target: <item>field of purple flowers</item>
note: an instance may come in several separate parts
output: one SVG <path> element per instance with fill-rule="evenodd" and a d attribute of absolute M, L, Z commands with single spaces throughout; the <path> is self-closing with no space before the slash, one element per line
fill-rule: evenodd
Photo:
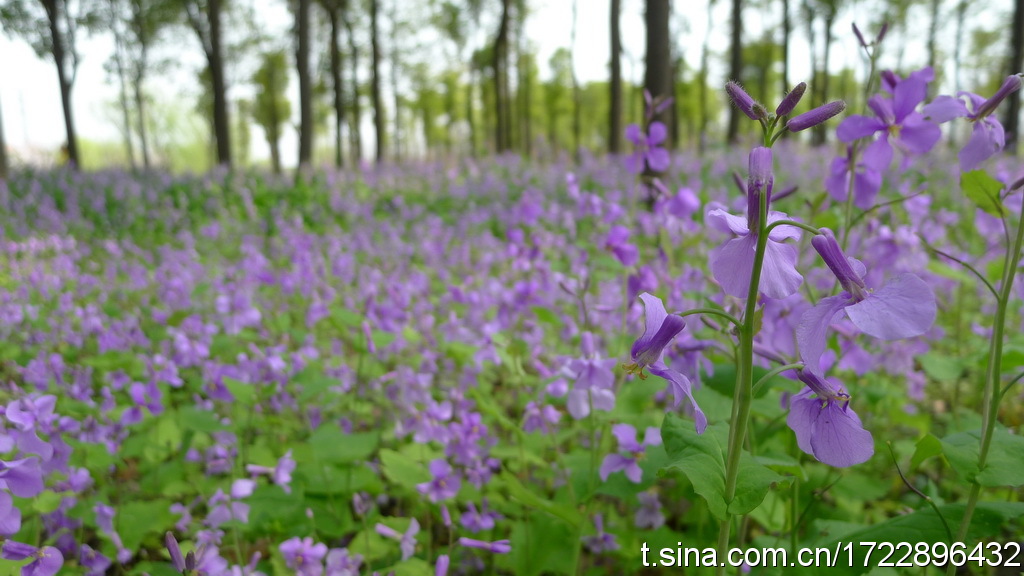
<path fill-rule="evenodd" d="M 781 141 L 770 148 L 670 155 L 659 147 L 664 132 L 656 123 L 629 130 L 639 150 L 630 158 L 534 163 L 514 158 L 316 173 L 300 184 L 240 173 L 185 177 L 120 173 L 22 172 L 0 186 L 0 309 L 3 432 L 0 489 L 1 574 L 301 574 L 306 575 L 657 574 L 682 546 L 712 553 L 726 546 L 794 549 L 863 541 L 925 543 L 928 563 L 985 573 L 997 564 L 986 543 L 1020 542 L 1024 469 L 1020 372 L 1024 367 L 1024 282 L 1013 283 L 1021 252 L 1021 168 L 1010 159 L 990 159 L 973 139 L 952 148 L 937 123 L 966 115 L 986 132 L 985 100 L 914 100 L 921 76 L 886 78 L 869 115 L 833 120 L 846 149 L 808 149 Z M 733 86 L 733 101 L 771 131 L 793 107 L 771 114 Z M 866 574 L 863 549 L 828 573 Z M 790 132 L 823 118 L 803 115 L 788 120 Z M 666 169 L 655 183 L 637 175 L 644 167 Z M 746 563 L 751 573 L 782 573 Z"/>

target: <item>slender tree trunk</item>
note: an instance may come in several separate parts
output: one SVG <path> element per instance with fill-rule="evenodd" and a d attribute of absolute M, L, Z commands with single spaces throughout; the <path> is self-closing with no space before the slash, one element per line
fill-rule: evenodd
<path fill-rule="evenodd" d="M 342 82 L 342 68 L 341 53 L 338 39 L 340 32 L 340 18 L 338 13 L 340 6 L 336 3 L 331 3 L 327 10 L 330 23 L 331 38 L 329 43 L 330 55 L 330 63 L 335 113 L 335 167 L 340 168 L 344 167 L 342 139 L 342 128 L 345 120 L 344 107 L 344 94 Z"/>
<path fill-rule="evenodd" d="M 655 101 L 670 97 L 672 79 L 670 53 L 670 40 L 668 24 L 670 17 L 669 0 L 647 0 L 645 17 L 646 23 L 646 63 L 644 87 Z M 653 119 L 663 122 L 668 128 L 671 124 L 672 105 L 671 105 Z"/>
<path fill-rule="evenodd" d="M 60 28 L 59 19 L 66 16 L 62 13 L 68 7 L 60 0 L 44 0 L 44 6 L 47 14 L 52 42 L 51 51 L 55 61 L 57 70 L 67 139 L 66 148 L 70 165 L 75 169 L 81 167 L 71 100 L 76 64 L 72 63 L 72 70 L 67 70 L 68 66 L 67 57 L 69 48 L 65 44 L 66 38 Z"/>
<path fill-rule="evenodd" d="M 698 151 L 703 152 L 706 144 L 707 132 L 707 128 L 709 120 L 708 99 L 708 76 L 709 54 L 709 39 L 711 34 L 713 21 L 712 20 L 712 9 L 713 1 L 710 2 L 706 11 L 706 31 L 702 47 L 700 66 L 699 108 L 700 118 L 699 138 Z"/>
<path fill-rule="evenodd" d="M 835 16 L 835 11 L 828 13 L 825 19 L 825 35 L 824 58 L 822 65 L 822 70 L 821 93 L 815 103 L 823 103 L 827 101 L 829 97 L 830 87 L 830 76 L 829 65 L 832 36 L 831 32 Z M 818 146 L 822 145 L 826 142 L 827 128 L 827 124 L 821 124 L 813 129 L 813 143 Z"/>
<path fill-rule="evenodd" d="M 730 63 L 729 74 L 730 79 L 741 83 L 743 79 L 741 78 L 743 62 L 742 57 L 742 0 L 732 0 L 731 31 Z M 735 143 L 739 136 L 739 116 L 741 112 L 734 106 L 729 106 L 729 119 L 727 133 L 727 140 L 731 143 Z"/>
<path fill-rule="evenodd" d="M 133 83 L 133 88 L 136 111 L 136 126 L 139 137 L 143 164 L 143 167 L 148 170 L 151 166 L 148 136 L 145 120 L 145 100 L 143 92 L 143 81 L 144 77 L 141 72 L 136 74 Z"/>
<path fill-rule="evenodd" d="M 126 72 L 124 61 L 124 40 L 120 23 L 120 18 L 117 12 L 116 0 L 110 0 L 110 26 L 114 34 L 115 44 L 114 58 L 118 76 L 119 88 L 119 104 L 121 109 L 124 126 L 124 140 L 127 157 L 132 171 L 136 170 L 135 154 L 132 136 L 132 128 L 129 101 L 127 89 Z"/>
<path fill-rule="evenodd" d="M 1014 0 L 1013 26 L 1011 37 L 1009 63 L 1009 74 L 1015 74 L 1020 73 L 1022 69 L 1022 57 L 1024 57 L 1024 0 Z M 1020 89 L 1008 96 L 1005 106 L 1005 115 L 1002 123 L 1005 130 L 1006 149 L 1008 153 L 1016 155 L 1019 139 Z"/>
<path fill-rule="evenodd" d="M 466 93 L 465 110 L 469 132 L 469 152 L 471 157 L 475 157 L 477 152 L 477 143 L 476 126 L 474 110 L 474 104 L 476 75 L 472 66 L 469 71 L 469 80 L 466 87 Z"/>
<path fill-rule="evenodd" d="M 362 158 L 361 118 L 361 110 L 358 75 L 359 67 L 359 53 L 351 21 L 347 14 L 346 6 L 342 6 L 342 18 L 346 31 L 349 45 L 351 65 L 351 114 L 349 118 L 350 124 L 349 134 L 353 164 L 358 166 Z"/>
<path fill-rule="evenodd" d="M 371 24 L 372 96 L 374 111 L 374 121 L 376 141 L 376 148 L 375 161 L 379 164 L 384 160 L 385 140 L 385 125 L 382 102 L 380 73 L 379 68 L 381 59 L 378 34 L 379 0 L 371 0 Z"/>
<path fill-rule="evenodd" d="M 508 40 L 511 4 L 511 0 L 502 0 L 502 10 L 498 32 L 495 38 L 493 49 L 493 58 L 496 125 L 495 133 L 496 139 L 496 151 L 500 154 L 511 149 L 509 101 L 507 63 L 508 65 Z"/>
<path fill-rule="evenodd" d="M 576 74 L 574 61 L 578 20 L 577 14 L 578 4 L 578 0 L 573 0 L 570 55 L 570 66 L 572 86 L 573 114 L 572 128 L 573 134 L 573 155 L 578 163 L 581 158 L 581 128 L 582 124 L 581 115 L 581 92 L 579 82 Z"/>
<path fill-rule="evenodd" d="M 226 94 L 227 90 L 222 49 L 221 18 L 221 0 L 209 0 L 208 9 L 210 39 L 209 65 L 211 74 L 214 102 L 214 129 L 216 141 L 217 157 L 218 165 L 230 166 L 232 162 L 231 149 L 229 112 Z"/>
<path fill-rule="evenodd" d="M 391 43 L 391 52 L 390 81 L 394 104 L 394 136 L 393 155 L 395 160 L 399 160 L 404 155 L 402 129 L 402 103 L 398 83 L 399 77 L 400 53 L 398 45 L 398 20 L 396 0 L 392 0 L 390 13 L 391 27 L 390 39 Z"/>
<path fill-rule="evenodd" d="M 300 113 L 300 122 L 298 160 L 300 167 L 309 165 L 312 159 L 313 135 L 313 114 L 312 87 L 310 73 L 310 20 L 311 0 L 298 0 L 297 5 L 296 21 L 297 45 L 296 60 L 299 85 Z"/>
<path fill-rule="evenodd" d="M 621 43 L 620 22 L 621 0 L 611 0 L 610 17 L 611 68 L 610 75 L 610 106 L 608 148 L 609 153 L 616 154 L 621 151 L 622 127 L 622 106 Z"/>
<path fill-rule="evenodd" d="M 783 71 L 781 80 L 782 84 L 782 89 L 781 94 L 786 94 L 793 87 L 790 83 L 790 72 L 789 49 L 791 26 L 789 4 L 789 0 L 782 0 L 783 4 L 783 34 L 782 49 Z"/>
<path fill-rule="evenodd" d="M 148 66 L 148 57 L 150 42 L 150 33 L 141 3 L 136 0 L 130 3 L 132 10 L 132 22 L 138 43 L 139 57 L 134 63 L 135 67 L 132 71 L 132 87 L 136 110 L 136 127 L 140 145 L 144 170 L 149 169 L 151 165 L 145 110 L 144 93 L 144 83 Z"/>

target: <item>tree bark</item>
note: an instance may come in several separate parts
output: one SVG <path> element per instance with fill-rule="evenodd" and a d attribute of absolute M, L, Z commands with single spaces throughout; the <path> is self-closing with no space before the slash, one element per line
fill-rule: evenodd
<path fill-rule="evenodd" d="M 731 29 L 730 65 L 729 74 L 730 80 L 742 83 L 742 68 L 743 64 L 742 57 L 742 0 L 732 0 Z M 739 117 L 741 113 L 736 106 L 729 106 L 729 119 L 727 133 L 727 140 L 731 143 L 737 142 L 739 134 Z"/>
<path fill-rule="evenodd" d="M 209 0 L 208 9 L 210 49 L 208 55 L 212 83 L 214 102 L 214 129 L 216 141 L 217 163 L 223 166 L 231 166 L 232 162 L 231 150 L 229 113 L 226 92 L 227 91 L 222 48 L 221 19 L 221 0 Z"/>
<path fill-rule="evenodd" d="M 620 22 L 621 0 L 611 0 L 610 16 L 611 46 L 610 79 L 610 104 L 608 150 L 610 154 L 617 154 L 621 151 L 622 127 L 622 106 L 621 43 Z"/>
<path fill-rule="evenodd" d="M 476 157 L 477 149 L 476 123 L 475 121 L 474 106 L 476 74 L 474 72 L 474 67 L 471 65 L 469 72 L 469 80 L 466 87 L 466 91 L 465 112 L 467 120 L 469 132 L 469 152 L 471 157 Z"/>
<path fill-rule="evenodd" d="M 358 50 L 351 21 L 347 14 L 347 6 L 342 5 L 342 19 L 346 30 L 350 52 L 351 68 L 351 113 L 349 118 L 350 126 L 349 132 L 352 157 L 353 164 L 357 166 L 362 158 L 361 119 L 361 111 L 358 76 L 359 66 Z"/>
<path fill-rule="evenodd" d="M 72 168 L 76 169 L 80 168 L 80 159 L 71 101 L 72 91 L 77 63 L 73 53 L 71 55 L 72 59 L 70 75 L 69 75 L 67 58 L 69 47 L 65 46 L 66 38 L 60 27 L 60 18 L 67 17 L 64 13 L 67 7 L 65 3 L 59 0 L 44 0 L 43 4 L 47 14 L 52 42 L 51 51 L 55 61 L 57 70 L 67 139 L 66 145 L 68 161 Z"/>
<path fill-rule="evenodd" d="M 147 171 L 151 165 L 149 146 L 145 118 L 145 106 L 143 89 L 148 63 L 148 54 L 150 42 L 150 34 L 141 3 L 137 0 L 132 3 L 132 23 L 135 29 L 135 34 L 138 42 L 139 56 L 132 74 L 133 93 L 136 107 L 136 126 L 139 137 L 143 166 Z"/>
<path fill-rule="evenodd" d="M 571 73 L 572 89 L 573 114 L 572 121 L 573 143 L 573 155 L 578 163 L 581 158 L 581 129 L 582 125 L 581 112 L 581 92 L 579 82 L 575 70 L 575 58 L 576 36 L 578 20 L 577 16 L 578 0 L 573 0 L 570 58 L 569 63 Z"/>
<path fill-rule="evenodd" d="M 390 7 L 391 32 L 390 36 L 391 46 L 390 54 L 391 58 L 390 75 L 390 80 L 394 106 L 394 127 L 392 153 L 395 160 L 401 159 L 404 153 L 403 144 L 403 134 L 401 121 L 402 109 L 401 95 L 398 84 L 399 76 L 400 53 L 398 45 L 398 14 L 396 0 L 392 0 Z"/>
<path fill-rule="evenodd" d="M 511 124 L 510 120 L 507 66 L 508 62 L 508 39 L 511 4 L 511 0 L 502 0 L 502 11 L 498 30 L 493 47 L 493 60 L 496 122 L 495 126 L 496 152 L 500 154 L 511 149 Z"/>
<path fill-rule="evenodd" d="M 118 98 L 121 109 L 124 126 L 124 140 L 127 157 L 132 171 L 136 170 L 134 146 L 132 138 L 132 132 L 131 117 L 126 77 L 127 73 L 124 61 L 124 36 L 120 26 L 121 18 L 117 10 L 116 0 L 110 0 L 109 6 L 110 12 L 110 27 L 113 33 L 115 41 L 115 47 L 114 58 L 118 76 L 119 94 Z"/>
<path fill-rule="evenodd" d="M 1024 0 L 1015 0 L 1014 4 L 1013 23 L 1009 59 L 1009 74 L 1016 74 L 1021 72 L 1024 55 Z M 1021 97 L 1019 90 L 1007 96 L 1003 124 L 1005 131 L 1006 152 L 1016 155 L 1019 139 L 1019 122 Z"/>
<path fill-rule="evenodd" d="M 300 112 L 300 120 L 298 162 L 300 167 L 309 165 L 312 158 L 313 136 L 313 114 L 312 89 L 310 73 L 310 0 L 298 0 L 297 5 L 296 23 L 297 43 L 296 61 L 299 86 Z"/>
<path fill-rule="evenodd" d="M 332 2 L 327 8 L 330 25 L 330 32 L 331 36 L 329 44 L 330 54 L 330 63 L 335 113 L 335 167 L 340 168 L 344 167 L 342 139 L 342 128 L 345 120 L 344 107 L 344 95 L 342 81 L 342 68 L 341 53 L 338 39 L 340 32 L 340 18 L 338 12 L 340 8 L 337 2 Z"/>
<path fill-rule="evenodd" d="M 671 97 L 671 88 L 672 76 L 671 72 L 669 24 L 670 14 L 669 0 L 647 0 L 645 17 L 646 23 L 646 64 L 644 85 L 654 101 Z M 667 129 L 671 124 L 672 106 L 668 106 L 659 114 L 652 119 L 663 122 Z"/>
<path fill-rule="evenodd" d="M 379 66 L 381 57 L 380 53 L 378 33 L 379 0 L 371 0 L 371 24 L 372 96 L 374 111 L 374 121 L 376 140 L 376 148 L 375 161 L 379 164 L 384 160 L 385 140 L 385 126 L 381 91 Z"/>

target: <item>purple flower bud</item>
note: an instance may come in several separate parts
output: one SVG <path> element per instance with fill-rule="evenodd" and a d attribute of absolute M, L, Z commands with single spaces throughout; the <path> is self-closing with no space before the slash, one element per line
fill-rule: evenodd
<path fill-rule="evenodd" d="M 787 123 L 788 129 L 792 132 L 798 132 L 821 124 L 845 110 L 845 102 L 841 101 L 833 101 L 790 119 Z"/>
<path fill-rule="evenodd" d="M 165 534 L 165 545 L 171 557 L 172 564 L 177 571 L 182 572 L 187 568 L 178 543 L 172 533 L 168 531 Z"/>
<path fill-rule="evenodd" d="M 780 117 L 789 115 L 795 108 L 806 91 L 806 83 L 801 82 L 790 91 L 779 104 L 776 110 L 776 116 Z"/>
<path fill-rule="evenodd" d="M 852 26 L 853 31 L 857 38 L 861 46 L 868 49 L 868 45 L 865 40 L 861 32 L 855 23 L 853 23 Z"/>
<path fill-rule="evenodd" d="M 768 195 L 767 202 L 771 202 L 771 193 L 774 180 L 772 169 L 772 162 L 773 158 L 771 149 L 764 147 L 756 147 L 750 152 L 748 166 L 749 172 L 747 186 L 748 208 L 748 226 L 750 230 L 756 230 L 760 209 L 760 197 L 762 193 Z"/>
<path fill-rule="evenodd" d="M 449 556 L 441 554 L 443 555 L 438 556 L 435 567 L 435 576 L 447 576 L 450 563 Z"/>
<path fill-rule="evenodd" d="M 812 245 L 822 258 L 825 263 L 832 271 L 843 287 L 856 301 L 863 300 L 867 289 L 866 285 L 851 263 L 843 252 L 831 230 L 827 228 L 821 228 L 821 234 L 814 237 L 811 241 Z"/>
<path fill-rule="evenodd" d="M 754 99 L 747 93 L 743 89 L 740 85 L 735 82 L 731 81 L 726 83 L 726 91 L 733 103 L 739 109 L 752 120 L 758 120 L 759 116 L 755 112 L 754 107 L 756 103 Z M 760 109 L 763 110 L 763 105 Z"/>
<path fill-rule="evenodd" d="M 505 554 L 511 551 L 510 541 L 506 539 L 493 542 L 487 542 L 465 537 L 461 537 L 458 542 L 463 547 L 474 548 L 488 551 L 497 554 Z"/>
<path fill-rule="evenodd" d="M 1022 82 L 1020 75 L 1011 75 L 1005 79 L 999 90 L 979 107 L 975 115 L 976 119 L 984 118 L 993 112 L 1004 99 L 1011 94 L 1021 88 Z"/>
<path fill-rule="evenodd" d="M 875 40 L 876 45 L 882 42 L 888 30 L 889 26 L 889 22 L 884 22 Z"/>

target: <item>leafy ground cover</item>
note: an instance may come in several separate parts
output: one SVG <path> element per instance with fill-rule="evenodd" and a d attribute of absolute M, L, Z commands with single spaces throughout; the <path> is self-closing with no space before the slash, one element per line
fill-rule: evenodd
<path fill-rule="evenodd" d="M 844 249 L 865 264 L 864 283 L 873 289 L 906 272 L 918 276 L 933 292 L 939 316 L 923 335 L 888 342 L 867 337 L 847 318 L 832 326 L 823 356 L 871 438 L 872 455 L 863 463 L 837 469 L 802 448 L 788 422 L 791 399 L 804 387 L 791 371 L 768 376 L 768 370 L 800 359 L 797 334 L 802 315 L 837 285 L 806 234 L 791 242 L 803 280 L 800 291 L 762 300 L 756 317 L 755 378 L 749 430 L 734 496 L 726 494 L 726 459 L 736 377 L 735 330 L 714 313 L 692 316 L 664 353 L 666 364 L 692 381 L 695 403 L 677 403 L 665 379 L 627 374 L 631 346 L 651 320 L 641 294 L 657 294 L 669 312 L 702 308 L 739 315 L 744 299 L 724 293 L 708 264 L 732 234 L 708 224 L 715 209 L 744 212 L 746 151 L 674 155 L 653 206 L 624 161 L 593 158 L 575 166 L 505 159 L 317 173 L 300 185 L 237 172 L 185 177 L 118 173 L 21 172 L 0 187 L 4 264 L 0 276 L 5 457 L 0 464 L 0 530 L 6 537 L 4 570 L 60 568 L 61 574 L 176 574 L 186 564 L 209 574 L 622 574 L 645 573 L 641 547 L 716 549 L 720 521 L 735 516 L 733 545 L 794 548 L 854 541 L 951 542 L 975 485 L 979 492 L 968 540 L 1020 541 L 1024 460 L 1020 386 L 1010 380 L 1024 365 L 1023 283 L 1017 283 L 1007 307 L 1002 369 L 1008 382 L 986 467 L 978 468 L 994 303 L 991 292 L 961 262 L 995 284 L 1004 276 L 1006 239 L 1014 233 L 1022 195 L 997 190 L 995 206 L 964 196 L 953 153 L 938 149 L 887 170 L 878 200 L 854 211 Z M 813 150 L 775 145 L 775 208 L 814 228 L 841 229 L 851 211 L 822 190 L 834 150 Z M 1005 161 L 995 171 L 997 184 L 1016 181 L 1020 167 Z M 854 575 L 871 569 L 857 565 L 836 570 Z M 698 435 L 696 405 L 708 422 Z"/>

